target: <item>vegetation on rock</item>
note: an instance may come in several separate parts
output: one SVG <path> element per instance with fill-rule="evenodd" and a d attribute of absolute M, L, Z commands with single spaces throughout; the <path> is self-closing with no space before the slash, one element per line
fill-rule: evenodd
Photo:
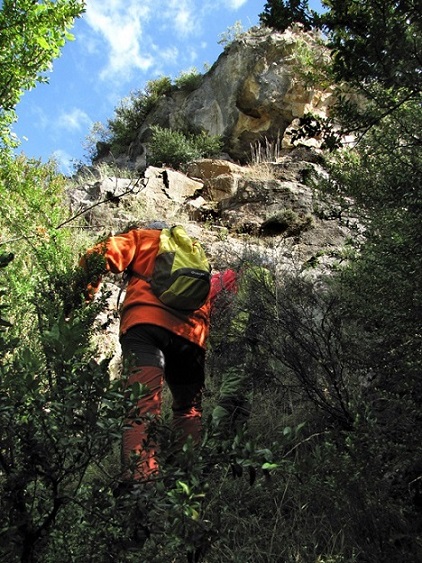
<path fill-rule="evenodd" d="M 37 2 L 33 2 L 29 0 L 4 0 L 1 6 L 0 15 L 0 141 L 2 145 L 9 145 L 12 139 L 9 132 L 9 126 L 15 119 L 14 110 L 24 91 L 32 88 L 38 83 L 47 81 L 46 71 L 50 68 L 52 60 L 60 55 L 61 50 L 65 43 L 73 38 L 69 31 L 73 25 L 74 19 L 80 16 L 84 9 L 84 2 L 80 0 L 64 0 Z"/>

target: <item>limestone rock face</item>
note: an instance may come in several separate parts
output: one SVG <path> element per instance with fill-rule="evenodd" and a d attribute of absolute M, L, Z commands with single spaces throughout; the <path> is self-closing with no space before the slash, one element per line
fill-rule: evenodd
<path fill-rule="evenodd" d="M 251 158 L 251 144 L 263 138 L 274 139 L 282 136 L 292 122 L 309 111 L 326 116 L 331 101 L 331 91 L 317 90 L 305 88 L 298 75 L 298 67 L 295 53 L 299 43 L 320 49 L 313 34 L 304 32 L 298 27 L 279 33 L 260 27 L 254 27 L 227 47 L 210 70 L 205 74 L 199 87 L 191 92 L 176 91 L 166 96 L 148 116 L 138 132 L 136 141 L 131 146 L 129 158 L 141 167 L 145 156 L 145 144 L 149 139 L 151 125 L 191 131 L 205 130 L 208 134 L 221 136 L 224 141 L 224 149 L 232 159 L 243 163 Z"/>
<path fill-rule="evenodd" d="M 229 161 L 212 159 L 203 159 L 191 163 L 187 166 L 186 173 L 188 177 L 196 177 L 203 181 L 206 194 L 211 201 L 220 201 L 235 194 L 237 190 L 239 180 L 243 175 L 243 168 Z"/>
<path fill-rule="evenodd" d="M 354 217 L 340 216 L 335 204 L 319 200 L 307 181 L 309 175 L 314 174 L 316 178 L 324 175 L 321 152 L 311 148 L 299 147 L 288 151 L 276 161 L 244 166 L 240 166 L 225 160 L 204 159 L 191 162 L 184 173 L 165 168 L 148 167 L 140 177 L 136 179 L 92 176 L 83 180 L 68 192 L 72 213 L 84 215 L 88 224 L 98 226 L 98 237 L 136 225 L 146 224 L 153 220 L 164 220 L 170 224 L 189 224 L 190 233 L 209 242 L 208 250 L 211 257 L 220 257 L 223 238 L 229 251 L 237 245 L 241 248 L 243 236 L 259 248 L 271 245 L 291 252 L 300 267 L 316 253 L 337 251 L 347 238 L 358 236 Z M 284 262 L 283 256 L 278 256 L 277 261 Z"/>
<path fill-rule="evenodd" d="M 228 161 L 208 159 L 191 162 L 184 174 L 165 168 L 148 167 L 142 175 L 136 178 L 121 178 L 103 175 L 94 168 L 68 190 L 70 209 L 75 216 L 85 216 L 87 227 L 95 230 L 98 239 L 135 225 L 142 226 L 153 220 L 165 220 L 169 225 L 183 223 L 190 235 L 198 238 L 204 245 L 213 267 L 217 270 L 232 265 L 247 254 L 253 253 L 273 263 L 280 275 L 294 271 L 302 271 L 308 275 L 317 275 L 328 272 L 339 259 L 346 240 L 362 236 L 355 218 L 339 214 L 335 202 L 320 201 L 306 181 L 309 174 L 315 173 L 315 180 L 324 175 L 321 152 L 311 148 L 299 147 L 288 151 L 275 162 L 264 162 L 258 165 L 240 166 Z M 110 369 L 115 376 L 121 368 L 118 338 L 118 316 L 116 311 L 121 282 L 120 277 L 109 275 L 107 289 L 110 293 L 109 309 L 100 323 L 106 328 L 100 340 L 100 348 L 104 357 L 112 350 L 113 360 Z"/>

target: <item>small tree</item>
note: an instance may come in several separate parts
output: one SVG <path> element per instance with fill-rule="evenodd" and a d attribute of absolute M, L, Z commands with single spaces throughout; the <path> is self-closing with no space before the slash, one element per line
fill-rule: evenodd
<path fill-rule="evenodd" d="M 312 18 L 308 8 L 308 0 L 269 0 L 264 7 L 264 11 L 259 15 L 260 21 L 263 25 L 274 29 L 283 32 L 294 23 L 299 23 L 303 24 L 305 29 L 311 29 L 312 25 Z"/>
<path fill-rule="evenodd" d="M 331 0 L 323 2 L 330 8 L 320 16 L 320 23 L 328 36 L 328 43 L 333 52 L 333 66 L 338 78 L 364 89 L 371 85 L 380 84 L 386 89 L 392 88 L 397 92 L 403 89 L 408 92 L 421 92 L 420 54 L 422 47 L 421 19 L 418 3 L 413 1 L 403 1 L 397 2 L 390 0 L 379 2 L 375 0 Z"/>
<path fill-rule="evenodd" d="M 60 55 L 61 50 L 66 41 L 73 38 L 69 31 L 73 24 L 75 18 L 80 16 L 84 10 L 84 2 L 80 0 L 47 0 L 43 2 L 34 2 L 30 0 L 4 0 L 0 10 L 0 128 L 4 145 L 11 139 L 5 132 L 14 118 L 13 110 L 20 99 L 24 91 L 33 88 L 37 82 L 48 82 L 46 71 L 50 68 L 52 60 Z"/>
<path fill-rule="evenodd" d="M 115 114 L 113 118 L 108 120 L 108 127 L 109 131 L 108 140 L 112 151 L 119 153 L 123 152 L 135 138 L 148 113 L 154 108 L 161 98 L 170 92 L 172 88 L 171 78 L 164 76 L 157 79 L 148 81 L 143 91 L 136 91 L 131 93 L 129 97 L 123 99 L 115 109 Z"/>
<path fill-rule="evenodd" d="M 184 91 L 189 92 L 196 90 L 200 85 L 202 81 L 202 75 L 194 66 L 192 68 L 186 71 L 182 71 L 179 75 L 174 81 L 175 86 L 179 89 Z"/>

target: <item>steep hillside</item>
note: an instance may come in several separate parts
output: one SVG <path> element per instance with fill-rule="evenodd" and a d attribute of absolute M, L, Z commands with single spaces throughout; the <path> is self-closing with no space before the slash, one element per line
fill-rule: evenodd
<path fill-rule="evenodd" d="M 321 138 L 309 138 L 292 142 L 292 135 L 300 118 L 309 112 L 325 117 L 333 101 L 331 87 L 306 87 L 301 57 L 310 50 L 322 57 L 328 56 L 315 33 L 304 32 L 299 23 L 282 34 L 263 27 L 253 28 L 233 41 L 193 90 L 173 89 L 157 100 L 132 136 L 136 139 L 121 154 L 107 153 L 107 147 L 102 146 L 94 167 L 82 169 L 69 191 L 72 213 L 84 215 L 88 227 L 98 226 L 97 238 L 154 219 L 162 219 L 170 223 L 182 223 L 206 245 L 214 270 L 229 266 L 251 253 L 269 260 L 281 276 L 284 272 L 325 273 L 344 256 L 343 246 L 362 234 L 355 217 L 345 216 L 334 202 L 322 201 L 317 192 L 318 178 L 324 176 Z M 148 166 L 148 142 L 154 125 L 176 130 L 205 132 L 223 138 L 223 153 L 216 158 L 190 162 L 180 170 Z M 117 321 L 110 319 L 107 339 L 117 345 Z M 119 286 L 119 280 L 111 286 L 110 317 L 112 317 Z"/>
<path fill-rule="evenodd" d="M 0 322 L 0 559 L 12 563 L 115 563 L 408 563 L 422 563 L 422 392 L 420 215 L 421 211 L 420 93 L 415 65 L 418 23 L 413 3 L 332 1 L 324 25 L 336 50 L 331 62 L 312 78 L 322 86 L 311 88 L 306 63 L 310 51 L 327 62 L 315 35 L 294 28 L 282 34 L 259 28 L 237 38 L 204 76 L 194 76 L 187 89 L 159 79 L 153 96 L 128 109 L 120 137 L 98 147 L 95 165 L 81 168 L 72 179 L 58 175 L 53 163 L 45 165 L 1 151 L 0 184 L 2 203 Z M 87 270 L 79 267 L 82 252 L 107 236 L 155 220 L 181 224 L 204 245 L 214 271 L 235 265 L 242 281 L 213 302 L 205 361 L 206 374 L 200 444 L 187 440 L 180 450 L 172 423 L 173 407 L 168 387 L 164 385 L 163 408 L 144 444 L 156 443 L 159 470 L 146 481 L 127 484 L 121 465 L 122 434 L 134 412 L 144 386 L 128 386 L 122 370 L 118 338 L 119 306 L 125 286 L 121 275 L 104 274 L 103 258 L 94 256 Z M 318 119 L 306 120 L 312 135 L 306 139 L 297 137 L 297 120 L 310 109 L 323 116 L 331 112 L 332 93 L 322 85 L 321 75 L 333 76 L 354 94 L 334 110 L 342 128 L 354 132 L 357 141 L 329 153 L 323 148 Z M 87 302 L 86 287 L 101 275 L 104 283 L 96 298 Z M 193 151 L 195 138 L 211 142 L 212 150 Z M 153 161 L 155 134 L 162 133 L 159 158 Z M 223 150 L 215 140 L 208 133 L 222 135 Z"/>
<path fill-rule="evenodd" d="M 226 160 L 206 159 L 190 163 L 184 173 L 170 169 L 149 167 L 138 178 L 120 178 L 107 175 L 105 166 L 86 171 L 69 191 L 72 213 L 84 215 L 89 228 L 96 227 L 94 240 L 125 229 L 131 225 L 142 225 L 154 219 L 164 220 L 170 224 L 183 223 L 191 234 L 201 240 L 208 252 L 214 271 L 228 267 L 253 254 L 271 262 L 278 274 L 302 272 L 305 277 L 325 274 L 342 261 L 347 246 L 363 236 L 356 217 L 341 213 L 336 203 L 321 199 L 316 189 L 318 178 L 323 175 L 321 150 L 304 147 L 288 148 L 273 162 L 241 166 Z M 118 322 L 114 314 L 121 281 L 118 279 L 108 287 L 112 293 L 106 333 L 103 339 L 118 353 Z M 311 178 L 315 188 L 309 185 Z"/>

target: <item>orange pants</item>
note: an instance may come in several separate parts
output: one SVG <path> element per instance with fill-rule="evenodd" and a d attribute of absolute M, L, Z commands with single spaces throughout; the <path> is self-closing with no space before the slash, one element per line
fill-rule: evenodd
<path fill-rule="evenodd" d="M 153 435 L 153 422 L 161 413 L 163 381 L 168 384 L 172 397 L 173 427 L 177 435 L 176 448 L 181 448 L 190 435 L 197 444 L 201 437 L 202 393 L 204 382 L 204 360 L 205 352 L 197 346 L 161 328 L 150 325 L 138 325 L 129 331 L 121 339 L 124 356 L 129 357 L 130 370 L 127 381 L 128 388 L 136 383 L 147 386 L 147 392 L 139 399 L 125 422 L 122 449 L 123 464 L 127 478 L 144 479 L 158 471 L 158 465 L 156 457 L 157 445 Z"/>

